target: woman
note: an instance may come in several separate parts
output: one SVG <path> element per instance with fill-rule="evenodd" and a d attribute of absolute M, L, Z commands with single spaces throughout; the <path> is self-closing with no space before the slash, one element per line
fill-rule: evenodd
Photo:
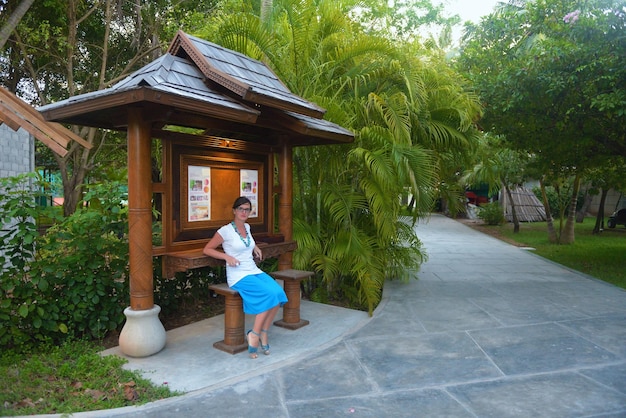
<path fill-rule="evenodd" d="M 262 261 L 262 252 L 255 242 L 250 231 L 250 225 L 246 223 L 252 207 L 250 200 L 243 196 L 236 199 L 233 205 L 234 220 L 229 224 L 222 226 L 205 246 L 203 252 L 208 256 L 226 261 L 227 282 L 230 287 L 238 291 L 243 300 L 244 313 L 256 315 L 252 329 L 247 332 L 248 350 L 251 358 L 256 359 L 259 345 L 264 354 L 269 355 L 268 331 L 279 308 L 287 302 L 287 298 L 283 289 L 276 283 L 274 279 L 257 267 L 254 257 Z M 221 245 L 223 252 L 216 249 Z"/>

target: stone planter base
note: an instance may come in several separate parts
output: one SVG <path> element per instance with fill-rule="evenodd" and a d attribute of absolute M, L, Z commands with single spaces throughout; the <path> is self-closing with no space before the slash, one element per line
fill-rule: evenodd
<path fill-rule="evenodd" d="M 119 336 L 119 346 L 123 354 L 133 357 L 147 357 L 157 353 L 164 348 L 166 340 L 166 333 L 164 328 L 158 317 L 158 315 L 161 310 L 160 306 L 154 305 L 152 309 L 136 311 L 128 307 L 124 311 L 127 320 Z"/>

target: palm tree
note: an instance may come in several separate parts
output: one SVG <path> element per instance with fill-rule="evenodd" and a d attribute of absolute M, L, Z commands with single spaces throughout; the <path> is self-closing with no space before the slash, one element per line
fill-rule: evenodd
<path fill-rule="evenodd" d="M 437 168 L 443 166 L 447 155 L 453 156 L 455 149 L 471 147 L 470 130 L 479 106 L 461 88 L 450 72 L 430 70 L 418 57 L 420 50 L 416 47 L 402 51 L 385 39 L 367 35 L 347 17 L 349 11 L 329 0 L 283 1 L 274 4 L 269 18 L 262 23 L 254 14 L 223 15 L 218 24 L 212 26 L 211 40 L 266 61 L 293 92 L 314 102 L 327 109 L 326 118 L 353 130 L 356 140 L 352 145 L 297 148 L 294 153 L 294 236 L 300 247 L 294 257 L 294 267 L 315 267 L 324 286 L 321 293 L 338 293 L 372 312 L 380 299 L 384 279 L 409 279 L 425 257 L 412 225 L 401 218 L 400 196 L 408 192 L 416 198 L 414 217 L 426 215 L 432 208 L 438 187 Z"/>

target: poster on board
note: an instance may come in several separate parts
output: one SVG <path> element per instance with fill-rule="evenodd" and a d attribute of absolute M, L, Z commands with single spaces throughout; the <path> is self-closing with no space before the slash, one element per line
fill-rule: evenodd
<path fill-rule="evenodd" d="M 249 217 L 258 217 L 258 170 L 242 169 L 240 171 L 240 195 L 247 197 L 251 201 L 252 205 L 252 209 L 250 213 Z"/>
<path fill-rule="evenodd" d="M 210 178 L 210 167 L 188 165 L 188 222 L 205 221 L 210 220 L 211 207 L 210 196 L 211 185 Z"/>

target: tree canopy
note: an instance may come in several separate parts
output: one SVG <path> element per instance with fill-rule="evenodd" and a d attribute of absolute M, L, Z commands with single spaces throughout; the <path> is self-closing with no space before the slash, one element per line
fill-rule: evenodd
<path fill-rule="evenodd" d="M 588 170 L 610 163 L 616 158 L 626 156 L 626 34 L 626 6 L 621 2 L 613 0 L 536 0 L 512 2 L 482 20 L 480 24 L 468 26 L 462 53 L 458 61 L 459 67 L 475 85 L 485 105 L 485 117 L 480 123 L 485 130 L 506 136 L 509 146 L 532 154 L 545 173 L 576 176 L 577 183 Z M 575 186 L 573 200 L 578 190 Z"/>

